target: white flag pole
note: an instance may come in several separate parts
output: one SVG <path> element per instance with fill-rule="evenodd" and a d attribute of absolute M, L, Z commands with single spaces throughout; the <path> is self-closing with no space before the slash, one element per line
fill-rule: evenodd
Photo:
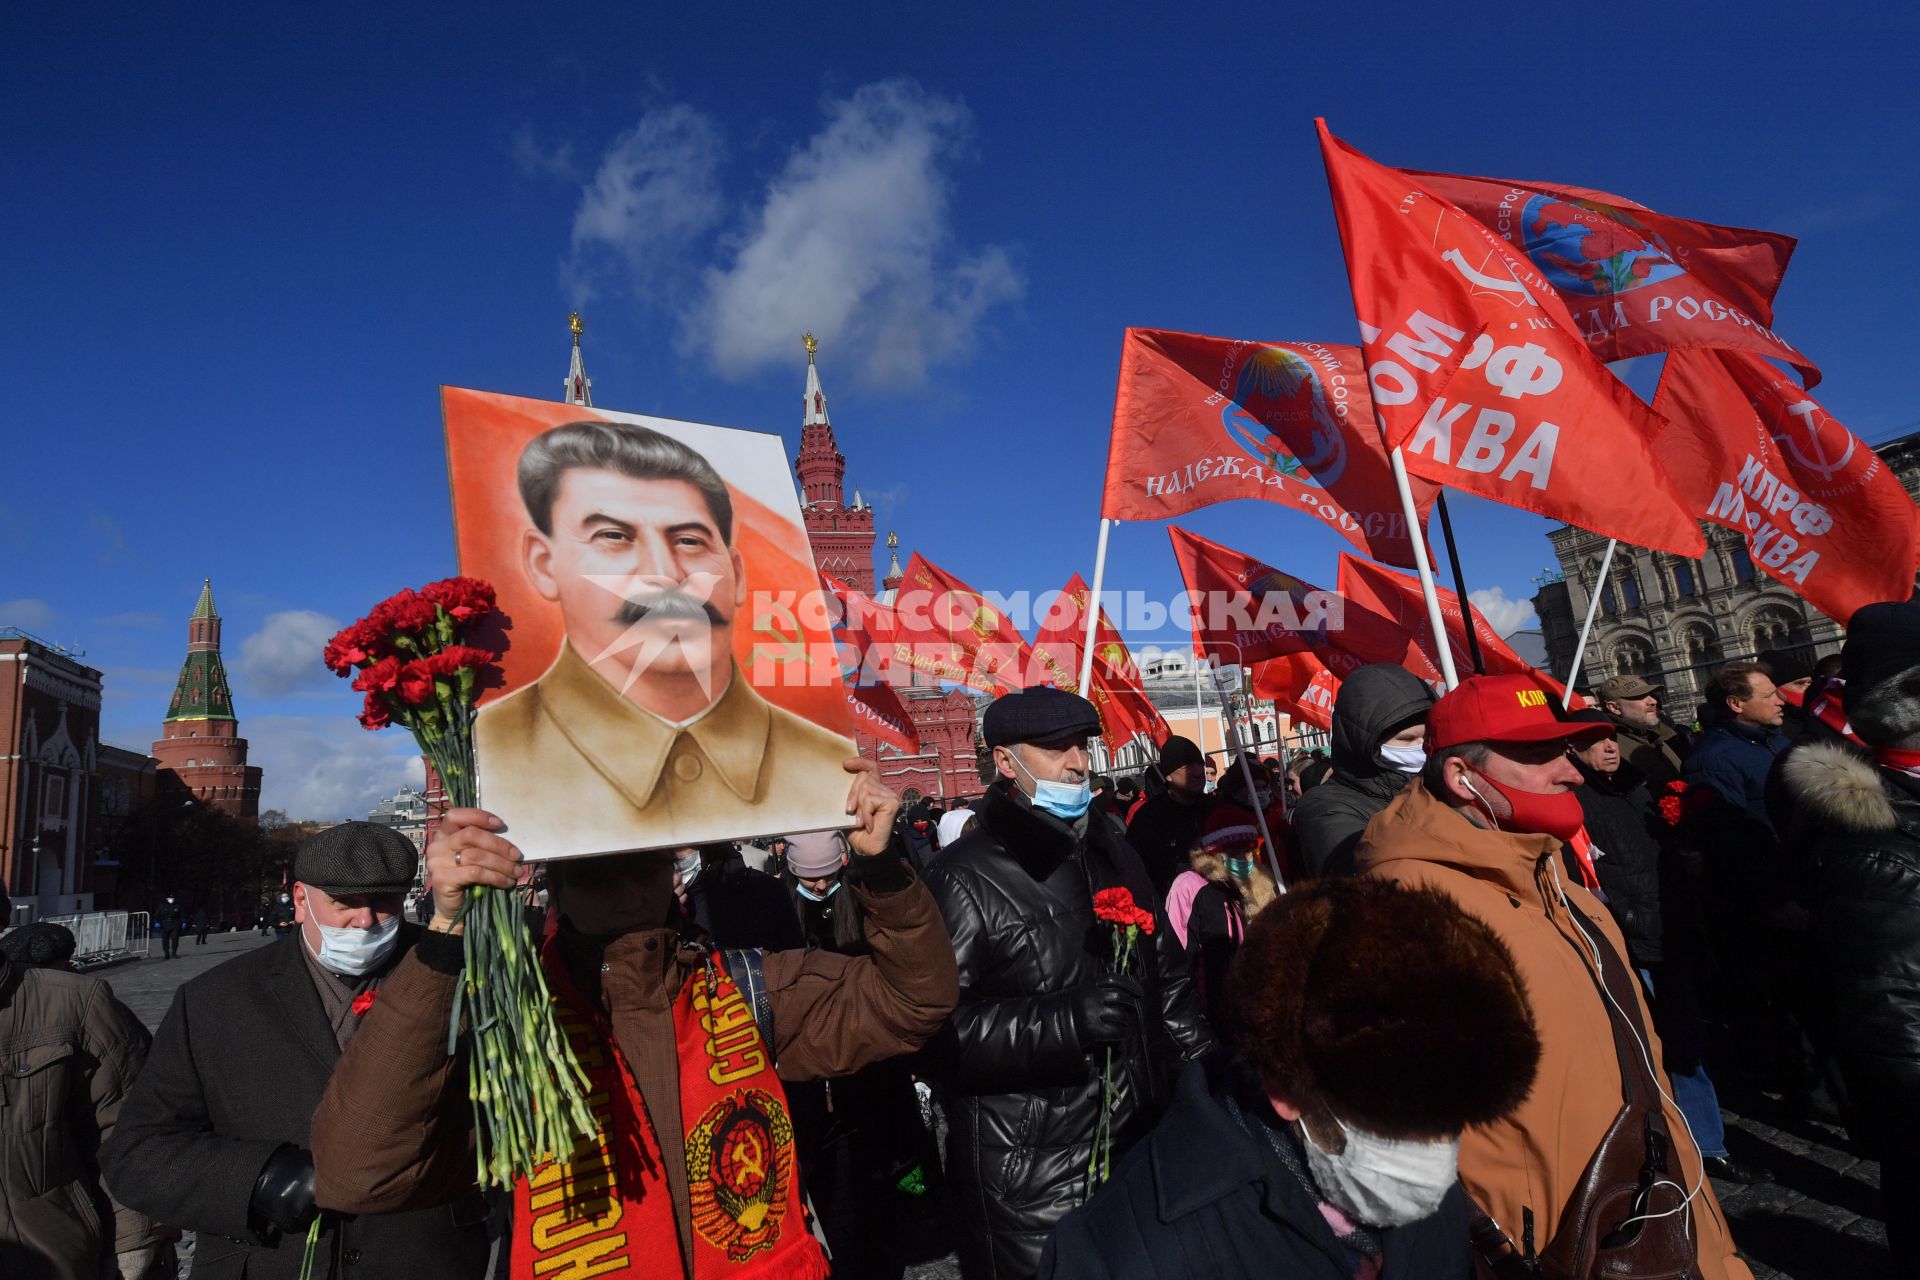
<path fill-rule="evenodd" d="M 1086 635 L 1077 691 L 1084 697 L 1091 698 L 1091 681 L 1098 619 L 1100 615 L 1100 596 L 1102 591 L 1110 528 L 1116 521 L 1103 517 L 1100 522 L 1093 581 L 1089 592 Z"/>
<path fill-rule="evenodd" d="M 1458 687 L 1459 681 L 1454 664 L 1452 650 L 1435 584 L 1423 530 L 1420 525 L 1401 447 L 1391 450 L 1391 463 L 1413 549 L 1418 574 L 1436 647 L 1436 656 L 1448 690 Z"/>
<path fill-rule="evenodd" d="M 1617 544 L 1617 539 L 1610 539 L 1599 567 L 1597 580 L 1592 590 L 1570 670 L 1565 681 L 1562 703 L 1563 710 L 1569 706 L 1575 683 L 1581 672 L 1584 653 L 1602 594 L 1605 587 L 1610 566 Z"/>
<path fill-rule="evenodd" d="M 1216 666 L 1214 682 L 1222 703 L 1223 719 L 1231 747 L 1238 760 L 1246 790 L 1249 806 L 1254 810 L 1256 821 L 1278 892 L 1285 894 L 1287 890 L 1278 855 L 1269 830 L 1264 807 L 1261 803 L 1246 750 L 1243 746 L 1233 716 L 1227 712 L 1227 691 L 1229 687 L 1239 688 L 1241 669 L 1236 665 L 1228 677 L 1228 668 Z"/>

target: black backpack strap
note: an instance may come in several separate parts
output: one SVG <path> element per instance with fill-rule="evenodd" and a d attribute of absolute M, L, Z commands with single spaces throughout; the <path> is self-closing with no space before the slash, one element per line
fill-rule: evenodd
<path fill-rule="evenodd" d="M 758 949 L 728 949 L 721 952 L 723 964 L 753 1011 L 759 1034 L 770 1055 L 775 1052 L 774 1023 L 772 1006 L 763 972 L 763 952 Z"/>

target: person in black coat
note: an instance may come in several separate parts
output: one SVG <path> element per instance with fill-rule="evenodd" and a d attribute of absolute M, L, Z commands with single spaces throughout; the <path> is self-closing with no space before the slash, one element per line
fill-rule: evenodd
<path fill-rule="evenodd" d="M 1857 1141 L 1879 1156 L 1889 1244 L 1898 1276 L 1920 1276 L 1920 985 L 1914 978 L 1920 971 L 1920 603 L 1872 604 L 1852 615 L 1843 654 L 1846 711 L 1866 750 L 1838 742 L 1805 744 L 1789 753 L 1783 771 L 1810 838 L 1812 940 L 1828 1011 L 1827 1027 L 1846 1089 L 1849 1128 Z"/>
<path fill-rule="evenodd" d="M 1154 1123 L 1166 1105 L 1178 1067 L 1208 1049 L 1212 1038 L 1196 1006 L 1186 962 L 1138 856 L 1110 816 L 1091 807 L 1086 740 L 1100 728 L 1093 706 L 1083 698 L 1043 686 L 999 698 L 987 709 L 982 730 L 1000 776 L 977 807 L 979 824 L 945 851 L 927 880 L 952 938 L 959 967 L 960 1001 L 947 1030 L 923 1054 L 945 1105 L 949 1125 L 947 1173 L 958 1223 L 961 1268 L 969 1280 L 1013 1280 L 1035 1274 L 1047 1235 L 1088 1193 L 1088 1169 L 1103 1098 L 1103 1071 L 1111 1057 L 1114 1086 L 1111 1121 L 1116 1151 L 1124 1151 Z M 1094 916 L 1094 894 L 1123 887 L 1157 925 L 1125 974 L 1113 972 L 1113 927 Z"/>
<path fill-rule="evenodd" d="M 410 841 L 388 827 L 355 821 L 331 828 L 307 840 L 296 853 L 293 897 L 298 923 L 290 935 L 226 962 L 180 987 L 101 1156 L 105 1182 L 119 1201 L 172 1226 L 196 1232 L 193 1280 L 291 1280 L 299 1273 L 309 1224 L 326 1206 L 315 1206 L 310 1121 L 336 1062 L 381 982 L 420 933 L 398 917 L 419 856 Z M 484 1274 L 488 1253 L 486 1202 L 475 1192 L 448 1206 L 385 1217 L 324 1217 L 314 1276 L 327 1280 L 471 1280 Z"/>
<path fill-rule="evenodd" d="M 1205 760 L 1199 747 L 1189 739 L 1173 735 L 1162 744 L 1157 764 L 1148 773 L 1149 796 L 1128 818 L 1126 838 L 1141 860 L 1155 892 L 1164 895 L 1171 882 L 1186 866 L 1187 855 L 1198 842 L 1213 802 L 1206 790 Z"/>
<path fill-rule="evenodd" d="M 730 843 L 718 843 L 682 850 L 677 859 L 678 890 L 686 916 L 708 935 L 712 946 L 723 949 L 793 950 L 806 945 L 787 890 L 776 877 L 749 867 L 737 847 Z"/>
<path fill-rule="evenodd" d="M 1584 784 L 1577 789 L 1602 898 L 1625 937 L 1629 960 L 1647 986 L 1675 1102 L 1683 1114 L 1710 1175 L 1743 1185 L 1772 1181 L 1769 1171 L 1729 1155 L 1717 1091 L 1705 1064 L 1706 1030 L 1696 983 L 1696 966 L 1704 954 L 1693 885 L 1673 844 L 1674 828 L 1660 812 L 1637 768 L 1623 759 L 1616 734 L 1591 740 L 1573 753 Z M 1572 713 L 1568 719 L 1614 727 L 1614 720 L 1598 708 Z"/>
<path fill-rule="evenodd" d="M 1327 781 L 1304 790 L 1292 813 L 1294 851 L 1298 864 L 1307 876 L 1353 875 L 1353 853 L 1368 823 L 1408 785 L 1424 763 L 1424 725 L 1434 700 L 1433 692 L 1413 674 L 1391 663 L 1360 667 L 1342 682 L 1331 723 L 1332 775 Z"/>
<path fill-rule="evenodd" d="M 1171 1110 L 1096 1196 L 1064 1221 L 1048 1245 L 1041 1274 L 1059 1280 L 1098 1276 L 1127 1280 L 1350 1280 L 1358 1274 L 1398 1280 L 1466 1280 L 1473 1272 L 1467 1199 L 1457 1175 L 1458 1136 L 1467 1125 L 1495 1121 L 1526 1097 L 1541 1052 L 1524 986 L 1498 937 L 1438 893 L 1371 880 L 1327 879 L 1293 891 L 1252 923 L 1232 979 L 1236 1056 L 1214 1055 L 1182 1076 Z"/>

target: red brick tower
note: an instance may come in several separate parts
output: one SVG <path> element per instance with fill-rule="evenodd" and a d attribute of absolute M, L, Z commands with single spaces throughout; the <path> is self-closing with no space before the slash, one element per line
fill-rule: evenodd
<path fill-rule="evenodd" d="M 794 466 L 801 485 L 803 518 L 817 566 L 859 592 L 871 596 L 874 591 L 873 547 L 875 539 L 874 514 L 856 489 L 853 505 L 844 505 L 845 458 L 837 448 L 815 362 L 817 344 L 810 333 L 804 336 L 808 360 L 801 446 Z"/>
<path fill-rule="evenodd" d="M 181 790 L 236 817 L 251 820 L 258 818 L 262 770 L 247 764 L 247 741 L 239 736 L 229 684 L 220 655 L 221 618 L 216 614 L 209 579 L 204 585 L 189 623 L 189 647 L 163 727 L 163 738 L 153 743 L 159 788 Z"/>

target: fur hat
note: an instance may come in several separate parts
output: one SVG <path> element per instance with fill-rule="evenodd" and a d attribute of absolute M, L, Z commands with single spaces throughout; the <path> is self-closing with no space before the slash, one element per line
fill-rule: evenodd
<path fill-rule="evenodd" d="M 1323 1106 L 1367 1132 L 1394 1138 L 1436 1139 L 1503 1116 L 1524 1100 L 1534 1080 L 1541 1050 L 1526 992 L 1509 953 L 1492 930 L 1437 891 L 1366 879 L 1322 879 L 1291 892 L 1251 924 L 1228 983 L 1238 1054 L 1269 1088 L 1305 1107 Z"/>
<path fill-rule="evenodd" d="M 1853 728 L 1865 742 L 1875 746 L 1896 746 L 1920 734 L 1920 601 L 1874 603 L 1857 610 L 1850 619 L 1842 654 L 1844 681 L 1843 704 Z"/>

